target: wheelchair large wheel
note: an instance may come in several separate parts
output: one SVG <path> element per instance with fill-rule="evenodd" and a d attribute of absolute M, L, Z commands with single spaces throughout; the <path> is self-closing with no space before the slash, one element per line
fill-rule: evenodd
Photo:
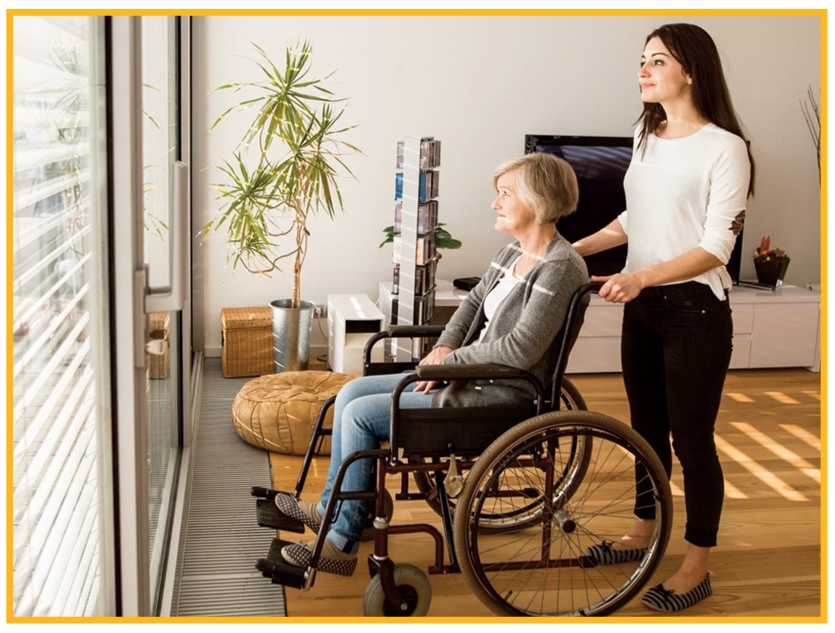
<path fill-rule="evenodd" d="M 513 428 L 492 443 L 475 464 L 465 482 L 454 521 L 454 545 L 461 570 L 475 595 L 495 613 L 505 616 L 592 616 L 608 614 L 627 603 L 647 583 L 666 549 L 672 522 L 672 503 L 668 479 L 654 451 L 633 429 L 611 417 L 587 411 L 560 411 L 537 416 Z M 638 463 L 653 491 L 649 502 L 655 510 L 655 530 L 646 549 L 617 564 L 597 564 L 587 551 L 589 547 L 618 540 L 628 532 L 634 519 L 636 475 Z M 512 503 L 513 496 L 495 497 L 495 489 L 539 488 L 540 498 L 554 500 L 542 508 L 537 521 L 529 521 L 503 533 L 486 533 L 480 526 L 485 509 L 492 517 L 499 502 Z M 577 442 L 589 448 L 589 458 L 583 478 L 572 482 L 573 495 L 560 494 L 561 476 L 573 459 Z M 537 464 L 526 466 L 532 454 L 537 457 Z"/>
<path fill-rule="evenodd" d="M 480 528 L 486 533 L 513 530 L 519 525 L 535 521 L 541 512 L 542 505 L 538 489 L 528 488 L 507 492 L 515 496 L 517 502 L 512 505 L 506 503 L 496 507 L 494 512 L 490 513 L 486 507 L 482 510 Z M 560 475 L 564 485 L 559 488 L 561 496 L 570 496 L 574 490 L 575 484 L 581 480 L 589 459 L 589 448 L 583 443 L 585 438 L 576 438 L 571 460 L 566 461 L 564 472 Z M 569 379 L 564 377 L 561 384 L 560 397 L 561 401 L 560 410 L 586 410 L 588 406 L 577 388 Z M 440 505 L 435 490 L 435 483 L 429 472 L 415 471 L 412 476 L 419 491 L 426 496 L 427 503 L 437 514 L 441 515 Z M 456 499 L 449 499 L 454 509 Z"/>
<path fill-rule="evenodd" d="M 402 602 L 402 608 L 398 608 L 388 602 L 385 597 L 380 575 L 374 576 L 367 588 L 363 600 L 363 614 L 368 617 L 380 616 L 385 617 L 417 617 L 425 615 L 428 611 L 431 601 L 431 586 L 425 574 L 415 566 L 407 564 L 395 564 L 393 572 L 395 585 Z"/>

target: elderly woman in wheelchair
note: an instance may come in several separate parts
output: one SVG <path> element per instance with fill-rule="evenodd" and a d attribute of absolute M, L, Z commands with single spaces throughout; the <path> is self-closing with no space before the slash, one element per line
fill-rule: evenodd
<path fill-rule="evenodd" d="M 497 194 L 492 206 L 496 214 L 495 229 L 516 239 L 495 256 L 483 278 L 458 308 L 432 351 L 422 360 L 420 364 L 499 364 L 528 370 L 545 384 L 549 383 L 557 355 L 552 343 L 561 329 L 571 295 L 589 279 L 585 263 L 556 229 L 556 221 L 576 208 L 579 188 L 572 168 L 564 161 L 550 154 L 532 153 L 504 163 L 495 170 L 493 180 Z M 275 499 L 279 511 L 301 521 L 318 533 L 337 469 L 345 457 L 357 451 L 379 447 L 380 441 L 389 439 L 391 395 L 402 376 L 367 376 L 346 384 L 335 402 L 331 460 L 326 486 L 317 505 L 280 493 Z M 532 402 L 534 395 L 527 384 L 491 384 L 487 381 L 454 382 L 446 387 L 433 381 L 418 381 L 400 399 L 400 408 L 451 407 Z M 348 575 L 353 574 L 369 502 L 346 500 L 330 530 L 319 563 L 319 571 Z M 343 490 L 372 490 L 374 485 L 371 460 L 361 460 L 351 465 L 343 482 Z M 281 554 L 288 563 L 304 567 L 309 564 L 312 548 L 304 543 L 285 547 Z"/>
<path fill-rule="evenodd" d="M 461 572 L 478 599 L 499 615 L 604 615 L 624 605 L 649 580 L 663 554 L 670 533 L 672 506 L 668 480 L 656 455 L 639 435 L 620 421 L 587 410 L 582 397 L 563 373 L 590 293 L 601 284 L 589 284 L 586 264 L 556 229 L 556 220 L 575 209 L 578 195 L 575 173 L 565 161 L 549 154 L 534 153 L 505 162 L 494 171 L 496 229 L 516 239 L 497 253 L 484 275 L 443 329 L 433 325 L 438 341 L 430 353 L 407 374 L 377 374 L 366 348 L 366 375 L 348 383 L 321 411 L 294 494 L 254 488 L 261 526 L 301 533 L 307 525 L 318 537 L 307 544 L 274 539 L 267 557 L 255 563 L 264 576 L 287 586 L 310 589 L 317 571 L 349 576 L 355 572 L 360 541 L 373 533 L 374 551 L 367 561 L 372 578 L 362 603 L 365 615 L 425 615 L 431 599 L 431 586 L 419 568 L 389 560 L 388 535 L 424 532 L 435 538 L 435 562 L 429 573 Z M 442 518 L 450 565 L 444 565 L 443 540 L 437 528 L 426 524 L 391 525 L 385 480 L 391 474 L 401 474 L 403 485 L 397 499 L 425 499 Z M 325 487 L 317 503 L 301 500 L 301 492 L 318 437 L 331 432 L 331 458 Z M 646 548 L 610 555 L 610 544 L 620 538 L 640 504 L 643 514 L 656 514 L 655 531 Z M 378 337 L 430 336 L 426 328 L 392 327 Z M 636 472 L 642 472 L 649 495 L 635 496 Z M 323 429 L 324 410 L 334 404 L 333 431 Z M 407 475 L 412 474 L 421 494 L 407 492 Z"/>

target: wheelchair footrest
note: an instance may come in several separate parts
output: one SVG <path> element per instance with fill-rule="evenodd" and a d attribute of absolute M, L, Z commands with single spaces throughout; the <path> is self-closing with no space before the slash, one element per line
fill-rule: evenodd
<path fill-rule="evenodd" d="M 275 538 L 272 541 L 269 552 L 266 558 L 257 559 L 255 567 L 261 572 L 264 577 L 271 579 L 272 583 L 295 588 L 302 588 L 305 583 L 305 578 L 307 574 L 307 569 L 294 566 L 285 562 L 281 555 L 281 548 L 294 543 Z"/>
<path fill-rule="evenodd" d="M 259 486 L 252 486 L 250 490 L 251 497 L 253 496 L 270 500 L 274 499 L 276 495 L 279 491 L 274 490 Z"/>
<path fill-rule="evenodd" d="M 295 519 L 288 517 L 280 512 L 276 506 L 273 499 L 260 498 L 256 502 L 256 506 L 257 522 L 259 526 L 274 529 L 287 531 L 302 534 L 305 530 L 305 525 L 301 522 Z"/>

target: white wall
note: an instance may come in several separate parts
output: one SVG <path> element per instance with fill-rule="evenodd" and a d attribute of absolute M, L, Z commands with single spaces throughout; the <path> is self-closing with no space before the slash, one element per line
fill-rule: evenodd
<path fill-rule="evenodd" d="M 439 205 L 441 219 L 465 245 L 459 251 L 444 251 L 438 274 L 445 279 L 482 274 L 491 256 L 508 238 L 493 231 L 491 171 L 499 162 L 522 153 L 525 133 L 580 135 L 629 135 L 641 109 L 635 76 L 646 33 L 671 19 L 660 17 L 503 17 L 499 16 L 205 17 L 205 41 L 197 43 L 197 55 L 205 55 L 205 76 L 196 78 L 195 93 L 206 93 L 208 125 L 237 99 L 230 91 L 210 92 L 226 82 L 259 81 L 259 70 L 246 59 L 256 59 L 255 42 L 280 62 L 287 44 L 306 38 L 313 44 L 313 70 L 318 76 L 337 70 L 329 85 L 337 95 L 350 98 L 344 122 L 359 125 L 348 138 L 365 153 L 349 160 L 357 179 L 344 181 L 345 214 L 332 221 L 325 217 L 311 223 L 310 250 L 302 277 L 302 297 L 323 304 L 328 293 L 362 292 L 376 301 L 378 281 L 390 279 L 390 247 L 379 248 L 383 227 L 391 224 L 396 142 L 406 136 L 433 136 L 443 142 Z M 684 17 L 674 19 L 700 24 L 710 32 L 720 48 L 734 102 L 752 143 L 758 171 L 757 195 L 750 203 L 746 223 L 742 277 L 755 277 L 750 255 L 764 233 L 793 257 L 785 282 L 800 285 L 820 282 L 820 194 L 815 153 L 800 107 L 810 84 L 818 95 L 820 84 L 820 26 L 818 17 Z M 222 307 L 260 305 L 290 295 L 291 275 L 258 276 L 226 268 L 224 237 L 216 233 L 204 242 L 201 254 L 205 263 L 205 342 L 207 355 L 220 352 L 220 311 Z M 204 177 L 204 220 L 216 213 L 219 203 L 209 183 L 218 182 L 217 165 L 230 156 L 249 117 L 229 117 L 210 133 L 196 131 L 197 165 Z"/>

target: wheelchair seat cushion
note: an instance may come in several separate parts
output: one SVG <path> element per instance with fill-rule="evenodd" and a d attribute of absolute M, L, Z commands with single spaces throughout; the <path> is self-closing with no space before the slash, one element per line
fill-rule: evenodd
<path fill-rule="evenodd" d="M 249 444 L 276 453 L 302 455 L 306 452 L 319 411 L 326 400 L 335 395 L 348 382 L 358 376 L 326 371 L 297 371 L 265 375 L 247 382 L 238 393 L 232 405 L 232 423 L 238 435 Z M 320 454 L 330 454 L 330 437 L 325 435 Z M 333 413 L 331 406 L 325 421 L 325 427 L 332 425 Z"/>

